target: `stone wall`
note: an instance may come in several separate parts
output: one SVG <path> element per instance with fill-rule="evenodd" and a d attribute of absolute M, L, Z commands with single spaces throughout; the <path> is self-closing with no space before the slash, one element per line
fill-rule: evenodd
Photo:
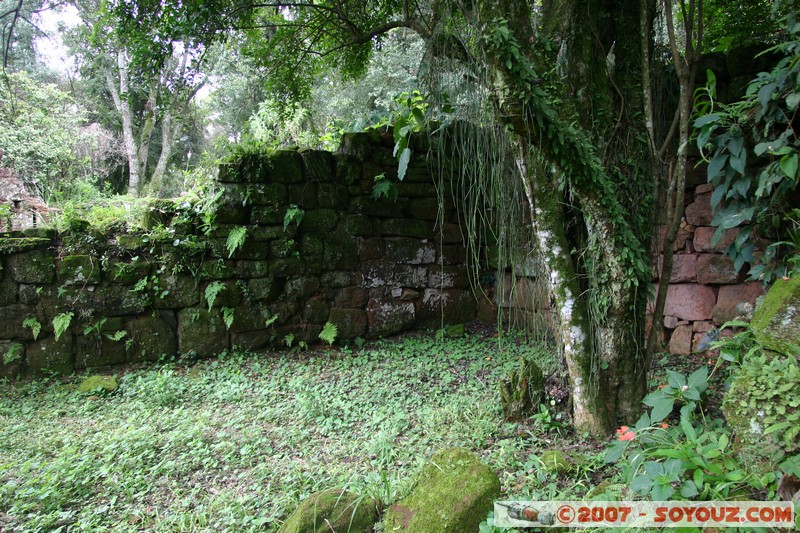
<path fill-rule="evenodd" d="M 717 228 L 710 226 L 713 214 L 710 205 L 712 186 L 707 183 L 707 165 L 702 163 L 694 145 L 691 145 L 685 195 L 685 209 L 674 249 L 674 262 L 666 304 L 664 321 L 659 326 L 662 340 L 670 353 L 686 355 L 704 347 L 715 335 L 706 333 L 737 317 L 745 317 L 752 311 L 755 300 L 763 291 L 760 282 L 746 282 L 747 266 L 738 273 L 734 268 L 733 262 L 723 253 L 738 235 L 739 228 L 728 229 L 716 245 L 710 244 Z M 741 98 L 749 82 L 761 71 L 769 70 L 779 59 L 774 53 L 763 53 L 764 46 L 755 45 L 722 53 L 706 54 L 698 68 L 698 86 L 706 82 L 706 69 L 713 70 L 717 81 L 717 96 L 720 101 L 730 103 Z M 663 238 L 666 230 L 663 225 L 658 227 L 657 252 L 663 249 Z M 662 258 L 658 254 L 654 262 L 657 284 Z"/>
<path fill-rule="evenodd" d="M 745 281 L 746 267 L 741 272 L 737 272 L 731 259 L 722 253 L 732 243 L 739 231 L 735 228 L 727 230 L 716 245 L 710 244 L 717 228 L 711 226 L 712 213 L 710 202 L 712 187 L 706 183 L 695 187 L 687 193 L 687 203 L 674 248 L 673 267 L 665 308 L 663 324 L 659 325 L 664 343 L 670 353 L 686 355 L 695 351 L 713 339 L 713 334 L 707 335 L 710 330 L 716 330 L 724 323 L 751 312 L 756 298 L 763 293 L 761 282 Z M 654 270 L 659 273 L 662 258 L 659 254 Z M 662 242 L 666 229 L 661 225 L 658 240 Z M 695 173 L 705 173 L 705 166 L 696 168 Z M 659 250 L 664 247 L 659 243 Z"/>
<path fill-rule="evenodd" d="M 258 349 L 287 340 L 315 342 L 326 321 L 338 326 L 338 340 L 391 335 L 414 327 L 438 327 L 444 323 L 460 323 L 476 317 L 476 305 L 465 267 L 465 248 L 451 201 L 440 210 L 435 180 L 424 158 L 413 159 L 404 181 L 396 186 L 396 198 L 372 199 L 374 176 L 397 174 L 391 137 L 360 133 L 347 135 L 339 152 L 282 150 L 269 154 L 248 154 L 220 170 L 218 188 L 222 190 L 213 227 L 206 235 L 208 219 L 172 201 L 155 202 L 149 216 L 151 232 L 101 234 L 77 220 L 66 233 L 37 229 L 7 234 L 0 241 L 0 356 L 0 375 L 48 369 L 64 373 L 83 368 L 159 359 L 162 355 L 193 353 L 206 357 L 232 348 Z M 231 254 L 226 244 L 230 233 L 246 227 L 245 243 Z M 56 340 L 53 319 L 72 313 L 69 327 Z M 285 226 L 285 216 L 294 205 L 298 215 Z M 33 323 L 42 327 L 35 340 Z"/>

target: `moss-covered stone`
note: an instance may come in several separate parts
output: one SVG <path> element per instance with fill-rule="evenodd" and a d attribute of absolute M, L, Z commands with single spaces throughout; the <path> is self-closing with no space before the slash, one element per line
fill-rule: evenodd
<path fill-rule="evenodd" d="M 154 301 L 154 306 L 159 309 L 175 309 L 194 306 L 200 301 L 200 293 L 197 282 L 192 276 L 183 274 L 176 274 L 169 272 L 158 277 L 158 284 Z"/>
<path fill-rule="evenodd" d="M 380 222 L 364 215 L 347 215 L 339 224 L 338 230 L 350 236 L 370 236 L 380 232 Z"/>
<path fill-rule="evenodd" d="M 98 259 L 87 255 L 70 255 L 62 258 L 59 263 L 58 272 L 59 279 L 62 284 L 69 285 L 94 285 L 100 283 L 100 265 Z"/>
<path fill-rule="evenodd" d="M 31 328 L 23 328 L 22 324 L 25 319 L 32 318 L 36 315 L 34 308 L 21 304 L 13 304 L 4 307 L 0 307 L 0 339 L 13 339 L 17 338 L 27 340 L 32 339 Z"/>
<path fill-rule="evenodd" d="M 64 375 L 70 374 L 74 371 L 73 350 L 73 336 L 68 330 L 57 340 L 53 337 L 40 338 L 27 346 L 26 351 L 26 364 L 28 372 L 35 374 L 40 374 L 46 372 L 53 372 Z"/>
<path fill-rule="evenodd" d="M 14 379 L 20 375 L 25 361 L 25 347 L 22 343 L 5 341 L 0 341 L 0 378 Z"/>
<path fill-rule="evenodd" d="M 152 303 L 152 295 L 144 291 L 134 291 L 123 285 L 101 285 L 95 288 L 93 295 L 93 304 L 95 309 L 102 310 L 102 313 L 106 316 L 138 315 L 144 313 Z"/>
<path fill-rule="evenodd" d="M 90 368 L 107 367 L 125 363 L 127 359 L 126 354 L 126 345 L 127 335 L 115 341 L 104 334 L 102 335 L 78 336 L 75 345 L 75 369 L 81 369 Z M 111 331 L 107 334 L 112 336 L 117 331 L 122 331 L 122 326 L 117 330 Z"/>
<path fill-rule="evenodd" d="M 304 233 L 311 232 L 328 232 L 332 231 L 336 228 L 339 218 L 339 213 L 332 209 L 318 209 L 316 210 L 308 211 L 304 214 L 299 226 L 299 230 Z"/>
<path fill-rule="evenodd" d="M 451 448 L 436 453 L 420 473 L 415 487 L 409 495 L 390 507 L 385 514 L 385 531 L 423 533 L 462 533 L 478 531 L 479 525 L 493 507 L 493 502 L 500 496 L 500 483 L 498 477 L 471 452 L 460 448 Z"/>
<path fill-rule="evenodd" d="M 47 284 L 53 282 L 55 278 L 55 263 L 53 255 L 45 251 L 35 251 L 31 252 L 15 254 L 7 259 L 8 270 L 12 280 L 18 283 Z"/>
<path fill-rule="evenodd" d="M 206 308 L 188 308 L 178 311 L 178 351 L 183 354 L 193 353 L 200 357 L 211 357 L 229 349 L 228 331 L 219 310 L 215 308 L 210 311 Z"/>
<path fill-rule="evenodd" d="M 268 300 L 274 300 L 283 291 L 283 284 L 282 279 L 270 277 L 265 277 L 263 278 L 257 278 L 248 280 L 247 285 L 248 294 L 250 298 L 257 301 Z"/>
<path fill-rule="evenodd" d="M 152 263 L 138 259 L 137 260 L 128 262 L 112 262 L 108 264 L 105 277 L 109 282 L 125 285 L 131 285 L 135 284 L 150 274 Z"/>
<path fill-rule="evenodd" d="M 354 339 L 365 335 L 367 327 L 367 315 L 363 310 L 351 308 L 332 308 L 327 319 L 330 322 L 337 326 L 338 334 L 337 339 L 341 340 Z"/>
<path fill-rule="evenodd" d="M 734 378 L 722 404 L 722 409 L 728 424 L 736 435 L 733 449 L 740 460 L 752 473 L 762 475 L 771 470 L 771 464 L 779 454 L 793 454 L 800 451 L 800 441 L 798 429 L 800 425 L 800 364 L 795 357 L 765 350 L 752 354 L 746 359 Z"/>
<path fill-rule="evenodd" d="M 127 321 L 126 328 L 130 345 L 128 350 L 130 362 L 155 361 L 164 356 L 172 356 L 177 354 L 178 345 L 175 327 L 175 314 L 162 311 L 155 316 L 147 315 Z"/>
<path fill-rule="evenodd" d="M 148 201 L 142 220 L 143 227 L 148 228 L 154 228 L 158 226 L 169 226 L 176 214 L 178 209 L 174 200 L 161 198 L 153 198 Z"/>
<path fill-rule="evenodd" d="M 0 255 L 12 254 L 39 249 L 50 244 L 53 241 L 49 238 L 31 237 L 2 237 L 0 240 Z"/>
<path fill-rule="evenodd" d="M 348 190 L 345 185 L 333 183 L 323 183 L 319 185 L 317 193 L 317 206 L 320 208 L 330 208 L 343 211 L 348 209 L 350 200 Z"/>
<path fill-rule="evenodd" d="M 541 402 L 543 394 L 543 374 L 540 367 L 533 361 L 524 358 L 519 361 L 519 367 L 510 373 L 507 379 L 500 383 L 501 403 L 506 420 L 513 421 L 521 420 L 532 411 L 534 407 Z"/>
<path fill-rule="evenodd" d="M 303 182 L 304 177 L 304 166 L 302 157 L 297 151 L 289 150 L 277 150 L 270 155 L 271 177 L 271 181 L 274 182 L 287 184 Z"/>
<path fill-rule="evenodd" d="M 788 280 L 777 280 L 755 310 L 750 326 L 756 337 L 757 342 L 765 348 L 786 355 L 800 355 L 800 275 Z"/>
<path fill-rule="evenodd" d="M 218 181 L 224 183 L 263 183 L 268 181 L 271 166 L 269 154 L 257 152 L 252 152 L 239 155 L 235 162 L 225 163 L 219 166 Z"/>
<path fill-rule="evenodd" d="M 572 457 L 560 450 L 554 449 L 543 452 L 539 458 L 544 469 L 550 472 L 562 474 L 574 471 L 576 464 Z"/>
<path fill-rule="evenodd" d="M 282 533 L 328 533 L 332 531 L 344 533 L 371 533 L 379 518 L 378 505 L 376 501 L 368 498 L 358 496 L 342 489 L 330 489 L 314 493 L 303 501 L 299 506 L 290 516 L 278 531 Z"/>
<path fill-rule="evenodd" d="M 433 225 L 430 221 L 400 218 L 394 218 L 382 221 L 382 233 L 386 236 L 392 236 L 411 237 L 420 239 L 433 238 Z"/>
<path fill-rule="evenodd" d="M 254 205 L 251 210 L 250 215 L 250 223 L 257 225 L 275 225 L 282 224 L 285 213 L 285 208 L 282 212 L 280 205 L 275 204 L 269 205 Z"/>
<path fill-rule="evenodd" d="M 342 239 L 333 239 L 325 240 L 324 247 L 324 260 L 323 265 L 325 269 L 334 270 L 352 270 L 357 268 L 359 260 L 358 249 L 358 244 L 351 238 L 346 238 Z"/>
<path fill-rule="evenodd" d="M 112 392 L 118 389 L 119 385 L 114 376 L 96 375 L 85 378 L 78 387 L 78 392 L 87 393 L 101 391 L 107 393 Z"/>

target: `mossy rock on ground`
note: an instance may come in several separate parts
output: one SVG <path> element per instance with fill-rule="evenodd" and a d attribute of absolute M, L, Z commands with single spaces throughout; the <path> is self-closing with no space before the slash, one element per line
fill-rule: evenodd
<path fill-rule="evenodd" d="M 750 325 L 759 344 L 765 348 L 786 355 L 800 356 L 800 275 L 788 280 L 777 280 L 755 310 L 753 318 Z"/>
<path fill-rule="evenodd" d="M 88 377 L 79 385 L 77 390 L 84 393 L 93 392 L 100 390 L 104 392 L 112 392 L 119 387 L 118 383 L 113 376 L 92 375 Z"/>
<path fill-rule="evenodd" d="M 363 498 L 342 489 L 327 489 L 313 494 L 304 500 L 300 504 L 278 531 L 282 533 L 329 533 L 333 531 L 337 533 L 371 533 L 375 524 L 380 520 L 376 501 L 368 498 Z"/>
<path fill-rule="evenodd" d="M 409 495 L 389 508 L 385 516 L 385 532 L 437 533 L 461 533 L 477 531 L 481 522 L 493 507 L 493 502 L 500 496 L 500 483 L 497 475 L 469 451 L 461 448 L 451 448 L 435 453 L 420 474 L 415 487 Z"/>
<path fill-rule="evenodd" d="M 506 421 L 520 421 L 531 412 L 534 407 L 542 401 L 544 390 L 544 380 L 541 368 L 533 361 L 522 358 L 517 369 L 510 373 L 507 379 L 500 384 L 501 403 Z"/>
<path fill-rule="evenodd" d="M 570 472 L 576 469 L 576 462 L 571 456 L 560 450 L 554 449 L 543 452 L 539 458 L 542 463 L 543 468 L 549 472 L 553 473 L 562 474 Z"/>

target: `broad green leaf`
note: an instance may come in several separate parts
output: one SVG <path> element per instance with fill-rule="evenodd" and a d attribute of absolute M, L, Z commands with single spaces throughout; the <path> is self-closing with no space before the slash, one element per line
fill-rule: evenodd
<path fill-rule="evenodd" d="M 651 423 L 656 423 L 661 421 L 665 419 L 672 411 L 674 406 L 675 398 L 663 398 L 654 405 L 651 414 Z"/>
<path fill-rule="evenodd" d="M 702 384 L 706 383 L 708 378 L 708 367 L 704 365 L 696 370 L 689 376 L 687 380 L 687 384 L 692 387 L 698 388 Z"/>
<path fill-rule="evenodd" d="M 653 486 L 653 480 L 646 475 L 639 475 L 634 479 L 630 485 L 631 490 L 635 492 L 643 495 L 648 493 Z"/>
<path fill-rule="evenodd" d="M 715 177 L 719 174 L 726 163 L 729 157 L 727 154 L 724 155 L 719 153 L 713 157 L 708 166 L 707 173 L 707 178 L 709 182 L 713 182 Z"/>
<path fill-rule="evenodd" d="M 402 152 L 399 158 L 398 163 L 398 178 L 401 182 L 404 179 L 408 166 L 412 153 L 411 149 L 405 148 Z"/>
<path fill-rule="evenodd" d="M 692 441 L 696 440 L 697 436 L 696 431 L 688 417 L 683 417 L 682 415 L 680 422 L 681 428 L 688 439 Z"/>
<path fill-rule="evenodd" d="M 699 492 L 695 484 L 692 480 L 688 480 L 683 482 L 680 491 L 681 496 L 685 498 L 691 498 L 698 495 Z"/>
<path fill-rule="evenodd" d="M 713 113 L 708 115 L 702 116 L 695 120 L 694 124 L 694 128 L 701 128 L 706 125 L 716 121 L 720 119 L 720 114 L 716 113 Z"/>
<path fill-rule="evenodd" d="M 793 179 L 797 176 L 798 162 L 797 152 L 790 155 L 788 154 L 782 157 L 780 163 L 781 168 L 784 173 L 788 178 Z"/>
<path fill-rule="evenodd" d="M 654 501 L 663 501 L 667 500 L 671 497 L 674 492 L 674 490 L 671 483 L 666 482 L 654 484 L 651 493 Z"/>

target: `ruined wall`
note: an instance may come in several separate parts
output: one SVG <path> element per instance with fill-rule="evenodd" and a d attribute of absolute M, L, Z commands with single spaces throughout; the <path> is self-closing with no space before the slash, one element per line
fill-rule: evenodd
<path fill-rule="evenodd" d="M 338 340 L 391 335 L 414 327 L 438 327 L 443 323 L 460 323 L 476 317 L 476 305 L 464 266 L 465 249 L 451 202 L 443 208 L 444 221 L 437 223 L 439 203 L 434 179 L 423 157 L 413 160 L 403 183 L 396 185 L 396 198 L 372 199 L 374 176 L 397 174 L 391 137 L 362 133 L 346 135 L 339 153 L 286 151 L 243 155 L 236 163 L 221 167 L 218 187 L 222 190 L 212 230 L 206 235 L 209 219 L 166 200 L 155 203 L 149 217 L 152 231 L 140 234 L 100 234 L 77 221 L 64 235 L 36 228 L 0 238 L 0 356 L 0 374 L 8 376 L 47 369 L 65 373 L 84 368 L 157 359 L 161 356 L 192 353 L 207 357 L 237 345 L 250 350 L 283 343 L 287 335 L 297 341 L 315 342 L 326 321 L 338 326 Z M 229 256 L 228 236 L 246 229 L 245 243 Z M 54 319 L 63 321 L 70 312 L 69 327 L 56 339 Z M 296 205 L 297 217 L 284 228 L 286 212 Z M 33 321 L 42 327 L 35 341 Z"/>

